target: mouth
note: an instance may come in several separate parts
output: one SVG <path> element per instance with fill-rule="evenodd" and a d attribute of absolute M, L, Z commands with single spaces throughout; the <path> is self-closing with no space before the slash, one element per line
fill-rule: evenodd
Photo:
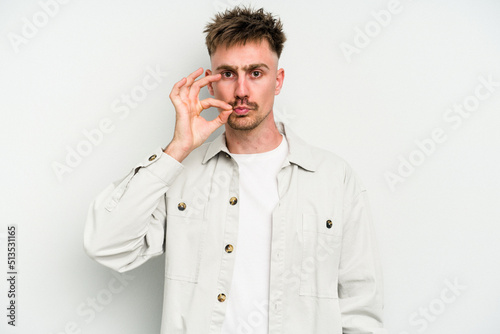
<path fill-rule="evenodd" d="M 251 109 L 247 106 L 240 106 L 233 108 L 234 112 L 238 115 L 246 115 L 250 110 Z"/>

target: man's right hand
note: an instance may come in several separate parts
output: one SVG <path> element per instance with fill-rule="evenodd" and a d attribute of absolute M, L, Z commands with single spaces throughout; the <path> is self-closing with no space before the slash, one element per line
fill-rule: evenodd
<path fill-rule="evenodd" d="M 199 101 L 199 93 L 202 87 L 206 86 L 211 82 L 215 82 L 221 79 L 220 74 L 206 76 L 200 79 L 196 80 L 203 72 L 203 68 L 200 68 L 175 84 L 169 96 L 175 108 L 176 116 L 176 121 L 173 139 L 165 149 L 164 152 L 180 162 L 191 153 L 191 151 L 200 146 L 217 128 L 226 123 L 228 118 L 232 111 L 232 106 L 225 102 L 213 98 L 209 98 Z M 211 107 L 215 107 L 221 110 L 218 116 L 214 120 L 208 121 L 201 117 L 200 112 Z"/>

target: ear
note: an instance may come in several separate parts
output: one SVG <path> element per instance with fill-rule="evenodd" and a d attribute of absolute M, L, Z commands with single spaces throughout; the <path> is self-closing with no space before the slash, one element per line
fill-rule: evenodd
<path fill-rule="evenodd" d="M 275 95 L 278 95 L 280 92 L 283 85 L 284 77 L 284 69 L 282 68 L 280 69 L 279 69 L 277 73 L 275 91 Z"/>
<path fill-rule="evenodd" d="M 214 91 L 213 87 L 212 82 L 209 82 L 207 86 L 209 92 L 213 97 L 214 95 Z M 213 75 L 212 74 L 212 73 L 210 69 L 207 69 L 205 72 L 205 76 Z"/>

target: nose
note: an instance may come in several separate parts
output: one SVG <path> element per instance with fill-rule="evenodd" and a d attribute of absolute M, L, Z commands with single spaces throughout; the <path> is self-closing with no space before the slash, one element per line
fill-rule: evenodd
<path fill-rule="evenodd" d="M 246 98 L 248 98 L 248 88 L 246 79 L 244 76 L 240 76 L 236 84 L 235 91 L 235 97 L 238 99 L 242 100 Z"/>

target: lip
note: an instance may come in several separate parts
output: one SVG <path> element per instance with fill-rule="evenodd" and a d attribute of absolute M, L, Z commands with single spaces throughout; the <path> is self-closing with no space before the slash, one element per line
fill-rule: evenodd
<path fill-rule="evenodd" d="M 238 115 L 244 115 L 248 113 L 250 109 L 249 107 L 245 106 L 239 106 L 235 108 L 234 107 L 234 112 Z"/>

